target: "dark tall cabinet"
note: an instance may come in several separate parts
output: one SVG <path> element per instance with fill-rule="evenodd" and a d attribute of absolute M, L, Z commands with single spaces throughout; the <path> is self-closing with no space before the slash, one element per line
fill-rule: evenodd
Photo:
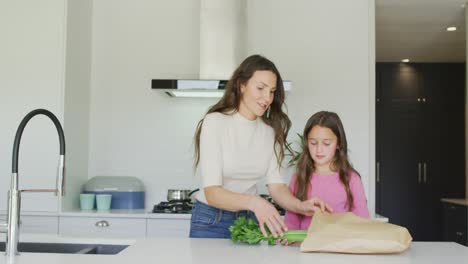
<path fill-rule="evenodd" d="M 376 212 L 389 218 L 390 222 L 407 227 L 415 240 L 434 241 L 443 240 L 443 211 L 440 199 L 445 197 L 454 198 L 464 198 L 465 194 L 465 74 L 465 63 L 377 63 L 376 74 Z"/>

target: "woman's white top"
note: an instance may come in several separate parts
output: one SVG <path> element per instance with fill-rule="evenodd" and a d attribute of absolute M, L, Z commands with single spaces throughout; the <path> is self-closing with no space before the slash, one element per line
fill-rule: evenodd
<path fill-rule="evenodd" d="M 211 113 L 205 116 L 201 130 L 200 141 L 200 161 L 198 166 L 197 173 L 201 180 L 201 187 L 216 186 L 221 186 L 226 189 L 234 192 L 246 194 L 256 194 L 257 190 L 257 184 L 259 181 L 266 180 L 266 184 L 273 183 L 284 183 L 274 152 L 274 130 L 259 118 L 252 121 L 247 119 L 237 112 L 230 115 L 219 113 Z M 203 189 L 197 193 L 197 199 L 202 202 L 207 203 Z"/>

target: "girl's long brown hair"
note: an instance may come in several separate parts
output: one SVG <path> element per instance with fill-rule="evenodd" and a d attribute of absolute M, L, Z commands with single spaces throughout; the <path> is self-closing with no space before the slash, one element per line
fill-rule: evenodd
<path fill-rule="evenodd" d="M 350 172 L 355 172 L 357 173 L 350 163 L 348 158 L 347 143 L 345 132 L 341 121 L 338 115 L 333 112 L 321 111 L 311 116 L 307 122 L 303 133 L 304 139 L 302 147 L 302 152 L 296 166 L 297 186 L 295 196 L 301 200 L 306 200 L 308 189 L 311 188 L 310 181 L 312 174 L 315 170 L 315 165 L 308 148 L 308 135 L 314 126 L 317 126 L 329 128 L 336 135 L 338 140 L 337 145 L 338 148 L 332 162 L 331 169 L 339 172 L 339 176 L 340 180 L 344 186 L 347 196 L 347 202 L 348 210 L 350 211 L 354 208 L 353 196 L 351 192 L 349 184 L 350 176 Z"/>
<path fill-rule="evenodd" d="M 234 72 L 232 76 L 226 85 L 224 95 L 215 105 L 211 106 L 205 116 L 210 113 L 217 112 L 225 114 L 232 114 L 238 111 L 242 96 L 240 86 L 246 84 L 256 71 L 270 71 L 276 75 L 277 79 L 273 102 L 270 104 L 269 117 L 267 117 L 267 110 L 261 118 L 266 124 L 273 128 L 275 136 L 274 143 L 275 154 L 279 167 L 284 159 L 284 149 L 290 149 L 286 142 L 287 135 L 291 126 L 291 122 L 287 115 L 283 112 L 282 106 L 284 105 L 285 95 L 283 81 L 279 72 L 273 62 L 262 56 L 258 55 L 252 55 L 245 59 Z M 195 150 L 194 157 L 194 169 L 198 166 L 200 159 L 200 136 L 203 124 L 204 118 L 198 122 L 194 139 Z"/>

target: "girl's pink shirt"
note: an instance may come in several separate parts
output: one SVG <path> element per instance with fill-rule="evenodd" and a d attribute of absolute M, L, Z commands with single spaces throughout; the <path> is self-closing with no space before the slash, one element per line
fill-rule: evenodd
<path fill-rule="evenodd" d="M 340 181 L 338 172 L 328 175 L 321 175 L 313 172 L 310 182 L 313 186 L 308 190 L 307 198 L 318 197 L 333 208 L 333 212 L 348 212 L 346 192 L 344 186 Z M 365 218 L 369 218 L 369 213 L 367 207 L 367 203 L 360 176 L 355 172 L 350 172 L 350 181 L 349 183 L 354 202 L 354 208 L 350 211 L 357 215 Z M 285 218 L 285 222 L 289 230 L 307 230 L 313 217 L 300 215 L 290 211 L 286 211 Z M 294 194 L 297 188 L 296 183 L 298 178 L 294 175 L 291 180 L 289 187 L 290 191 Z"/>

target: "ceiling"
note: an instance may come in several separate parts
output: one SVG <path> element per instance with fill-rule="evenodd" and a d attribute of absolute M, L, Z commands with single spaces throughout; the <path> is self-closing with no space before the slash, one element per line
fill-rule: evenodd
<path fill-rule="evenodd" d="M 376 0 L 376 60 L 379 62 L 395 62 L 407 58 L 412 62 L 463 62 L 466 60 L 465 53 L 465 16 L 464 4 L 468 0 Z M 456 26 L 458 30 L 451 32 L 445 31 L 448 26 Z"/>

